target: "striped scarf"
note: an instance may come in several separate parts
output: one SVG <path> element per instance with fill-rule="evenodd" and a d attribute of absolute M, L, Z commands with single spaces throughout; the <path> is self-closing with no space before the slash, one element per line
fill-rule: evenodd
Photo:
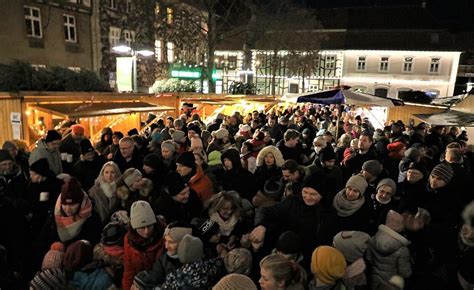
<path fill-rule="evenodd" d="M 88 196 L 85 193 L 78 214 L 71 216 L 64 216 L 61 206 L 61 194 L 57 199 L 54 211 L 55 220 L 56 222 L 58 235 L 61 241 L 62 242 L 66 242 L 72 239 L 78 235 L 81 230 L 84 223 L 92 214 L 92 203 Z"/>

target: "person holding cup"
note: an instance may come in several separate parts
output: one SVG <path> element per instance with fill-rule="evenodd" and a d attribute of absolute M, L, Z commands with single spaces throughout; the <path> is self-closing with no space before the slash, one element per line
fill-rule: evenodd
<path fill-rule="evenodd" d="M 59 151 L 63 154 L 63 153 L 67 153 L 65 160 L 63 164 L 66 173 L 71 173 L 72 167 L 76 162 L 80 160 L 81 151 L 80 142 L 84 137 L 84 133 L 85 129 L 83 125 L 79 124 L 75 124 L 70 127 L 71 131 L 61 142 L 59 147 Z"/>
<path fill-rule="evenodd" d="M 61 164 L 62 157 L 58 150 L 61 143 L 62 137 L 60 133 L 55 130 L 49 130 L 44 138 L 38 141 L 37 146 L 32 152 L 30 156 L 28 161 L 30 166 L 37 161 L 44 158 L 48 161 L 49 168 L 56 175 L 63 173 L 62 162 Z"/>

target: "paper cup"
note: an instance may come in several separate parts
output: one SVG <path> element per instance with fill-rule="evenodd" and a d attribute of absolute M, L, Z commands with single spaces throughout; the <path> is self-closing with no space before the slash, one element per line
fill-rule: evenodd
<path fill-rule="evenodd" d="M 66 161 L 67 159 L 68 154 L 66 153 L 62 153 L 60 154 L 61 158 L 62 161 Z"/>
<path fill-rule="evenodd" d="M 73 155 L 72 154 L 68 154 L 67 157 L 67 163 L 71 163 L 73 160 Z"/>
<path fill-rule="evenodd" d="M 48 201 L 49 199 L 49 192 L 41 192 L 40 195 L 39 199 L 41 202 Z"/>

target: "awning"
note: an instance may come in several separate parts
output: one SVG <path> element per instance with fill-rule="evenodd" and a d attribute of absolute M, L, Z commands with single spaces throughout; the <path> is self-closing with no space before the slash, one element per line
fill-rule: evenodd
<path fill-rule="evenodd" d="M 414 116 L 429 124 L 435 125 L 450 126 L 455 126 L 474 127 L 474 114 L 461 112 L 459 111 L 452 110 L 444 112 L 429 114 L 414 114 Z"/>
<path fill-rule="evenodd" d="M 54 114 L 70 118 L 79 118 L 122 114 L 142 112 L 153 112 L 173 110 L 175 109 L 173 107 L 165 106 L 159 106 L 144 102 L 98 102 L 94 103 L 51 103 L 37 104 L 33 105 L 34 108 Z"/>

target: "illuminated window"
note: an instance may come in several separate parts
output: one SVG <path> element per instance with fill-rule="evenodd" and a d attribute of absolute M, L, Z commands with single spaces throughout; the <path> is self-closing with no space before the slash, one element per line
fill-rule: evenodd
<path fill-rule="evenodd" d="M 235 69 L 237 66 L 237 57 L 235 56 L 229 56 L 228 59 L 228 68 L 231 69 Z"/>
<path fill-rule="evenodd" d="M 76 29 L 75 17 L 70 15 L 64 14 L 63 17 L 64 23 L 64 27 L 65 41 L 68 42 L 73 42 L 73 43 L 77 42 Z"/>
<path fill-rule="evenodd" d="M 174 61 L 174 44 L 171 42 L 167 42 L 167 59 L 168 63 L 173 63 Z"/>
<path fill-rule="evenodd" d="M 129 30 L 124 30 L 124 39 L 126 46 L 131 47 L 132 45 L 132 43 L 134 39 L 134 32 Z"/>
<path fill-rule="evenodd" d="M 120 32 L 121 32 L 120 28 L 114 27 L 110 27 L 109 30 L 109 39 L 110 47 L 112 48 L 118 45 L 120 40 Z"/>
<path fill-rule="evenodd" d="M 28 37 L 42 38 L 42 33 L 41 18 L 40 9 L 38 8 L 26 6 L 24 8 L 25 20 L 27 35 Z"/>
<path fill-rule="evenodd" d="M 403 68 L 403 72 L 405 73 L 409 73 L 413 72 L 413 57 L 405 57 L 404 59 Z"/>
<path fill-rule="evenodd" d="M 430 73 L 438 73 L 439 71 L 440 58 L 431 58 L 431 60 L 429 70 Z"/>
<path fill-rule="evenodd" d="M 162 41 L 160 40 L 155 40 L 155 51 L 156 61 L 159 63 L 161 63 L 163 59 L 162 52 Z"/>
<path fill-rule="evenodd" d="M 389 61 L 389 57 L 381 57 L 380 63 L 379 66 L 379 71 L 382 72 L 386 72 L 388 71 Z"/>
<path fill-rule="evenodd" d="M 328 56 L 326 56 L 325 60 L 326 60 L 325 64 L 325 68 L 328 69 L 335 69 L 336 65 L 336 56 L 332 55 Z"/>
<path fill-rule="evenodd" d="M 358 57 L 356 70 L 359 71 L 366 71 L 366 57 L 364 56 L 360 56 L 362 57 Z"/>

